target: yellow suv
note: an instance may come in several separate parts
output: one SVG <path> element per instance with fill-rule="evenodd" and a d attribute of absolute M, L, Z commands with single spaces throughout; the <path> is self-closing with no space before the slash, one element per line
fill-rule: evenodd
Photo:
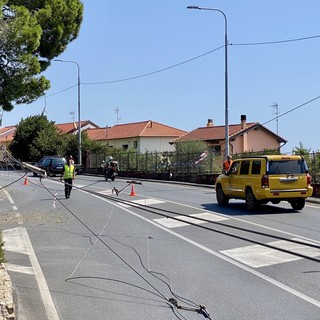
<path fill-rule="evenodd" d="M 216 198 L 219 205 L 227 205 L 230 199 L 232 198 L 245 200 L 248 209 L 252 210 L 260 204 L 267 204 L 270 200 L 273 204 L 277 204 L 281 201 L 288 201 L 294 210 L 301 210 L 305 205 L 306 198 L 311 196 L 313 192 L 311 184 L 311 178 L 308 172 L 308 168 L 303 156 L 295 155 L 286 156 L 284 155 L 266 155 L 262 156 L 244 157 L 240 159 L 234 160 L 228 172 L 224 172 L 217 178 L 215 186 L 216 192 Z"/>

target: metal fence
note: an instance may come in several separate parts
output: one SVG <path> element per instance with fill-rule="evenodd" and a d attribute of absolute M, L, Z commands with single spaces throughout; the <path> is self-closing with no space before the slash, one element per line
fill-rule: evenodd
<path fill-rule="evenodd" d="M 183 177 L 187 179 L 193 176 L 207 176 L 220 174 L 222 170 L 223 158 L 220 154 L 209 152 L 201 154 L 199 153 L 187 153 L 183 154 L 175 152 L 153 152 L 142 154 L 130 151 L 128 152 L 117 152 L 109 154 L 88 154 L 86 158 L 86 171 L 91 172 L 102 172 L 101 163 L 110 156 L 119 162 L 119 174 L 130 174 L 131 176 L 144 175 L 156 175 L 160 177 L 169 176 L 174 178 Z M 320 152 L 313 152 L 304 155 L 306 160 L 313 183 L 320 183 Z M 235 159 L 244 155 L 233 155 Z M 246 152 L 246 155 L 253 155 L 258 153 L 251 154 Z"/>
<path fill-rule="evenodd" d="M 91 154 L 87 155 L 87 162 L 86 169 L 91 170 L 100 170 L 102 162 L 110 156 L 119 162 L 119 172 L 128 172 L 132 171 L 137 172 L 161 173 L 184 174 L 195 174 L 199 173 L 206 174 L 212 174 L 221 172 L 223 158 L 221 156 L 210 152 L 202 154 L 194 153 L 180 154 L 176 152 L 153 152 L 142 154 L 135 152 L 118 152 L 111 154 Z"/>
<path fill-rule="evenodd" d="M 316 184 L 316 183 L 320 183 L 320 152 L 313 152 L 308 154 L 307 155 L 306 153 L 305 158 L 308 164 L 309 172 L 312 178 L 312 182 Z"/>

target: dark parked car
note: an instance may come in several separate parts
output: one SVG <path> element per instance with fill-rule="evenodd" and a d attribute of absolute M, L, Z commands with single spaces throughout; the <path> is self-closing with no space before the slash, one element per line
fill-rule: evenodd
<path fill-rule="evenodd" d="M 62 173 L 64 164 L 66 163 L 66 159 L 64 157 L 56 156 L 45 156 L 34 165 L 46 171 L 48 176 L 52 176 L 59 175 Z M 33 175 L 37 177 L 37 173 L 34 172 Z"/>

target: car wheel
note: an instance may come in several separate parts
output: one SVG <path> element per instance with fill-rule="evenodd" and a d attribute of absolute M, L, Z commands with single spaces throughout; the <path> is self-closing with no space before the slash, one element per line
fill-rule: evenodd
<path fill-rule="evenodd" d="M 293 209 L 296 210 L 302 210 L 304 208 L 305 204 L 305 198 L 299 198 L 292 200 L 290 203 Z"/>
<path fill-rule="evenodd" d="M 221 186 L 218 186 L 216 192 L 216 198 L 219 205 L 227 205 L 229 201 L 229 198 L 225 195 Z"/>
<path fill-rule="evenodd" d="M 246 205 L 247 209 L 252 210 L 256 208 L 258 204 L 258 202 L 255 197 L 251 189 L 246 192 L 246 197 L 245 202 L 246 200 Z"/>

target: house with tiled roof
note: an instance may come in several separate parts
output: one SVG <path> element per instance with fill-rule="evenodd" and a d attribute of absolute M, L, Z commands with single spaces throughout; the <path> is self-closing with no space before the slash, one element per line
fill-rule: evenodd
<path fill-rule="evenodd" d="M 78 131 L 78 122 L 70 122 L 68 123 L 56 124 L 56 127 L 63 133 L 76 134 Z M 90 128 L 99 128 L 99 126 L 88 120 L 83 120 L 85 121 L 81 121 L 81 131 L 84 131 Z"/>
<path fill-rule="evenodd" d="M 16 131 L 16 127 L 14 126 L 9 126 L 1 128 L 0 129 L 0 146 L 4 146 L 7 149 L 10 143 L 12 142 L 13 138 L 14 135 Z"/>
<path fill-rule="evenodd" d="M 4 146 L 7 150 L 9 145 L 13 140 L 16 130 L 16 126 L 8 126 L 6 127 L 0 128 L 0 147 Z M 77 128 L 78 123 L 71 122 L 69 123 L 56 124 L 56 127 L 59 129 L 61 133 L 76 134 L 78 131 L 78 126 Z M 97 125 L 92 122 L 88 120 L 84 120 L 86 121 L 81 121 L 81 131 L 83 131 L 92 128 L 99 128 Z"/>
<path fill-rule="evenodd" d="M 132 149 L 141 153 L 158 151 L 156 152 L 174 151 L 174 145 L 171 145 L 173 141 L 187 134 L 186 131 L 174 128 L 151 120 L 150 120 L 140 122 L 123 124 L 118 124 L 112 127 L 88 129 L 86 132 L 90 140 L 97 141 L 105 145 L 119 149 L 126 150 Z"/>
<path fill-rule="evenodd" d="M 274 150 L 279 150 L 287 141 L 257 122 L 246 123 L 246 115 L 241 115 L 240 124 L 233 124 L 229 125 L 229 145 L 230 154 L 234 154 L 248 152 L 259 152 L 267 149 Z M 192 141 L 205 141 L 210 147 L 223 155 L 225 148 L 225 126 L 214 126 L 212 119 L 208 119 L 207 125 L 196 129 L 190 132 L 186 135 L 176 140 L 175 142 Z"/>

